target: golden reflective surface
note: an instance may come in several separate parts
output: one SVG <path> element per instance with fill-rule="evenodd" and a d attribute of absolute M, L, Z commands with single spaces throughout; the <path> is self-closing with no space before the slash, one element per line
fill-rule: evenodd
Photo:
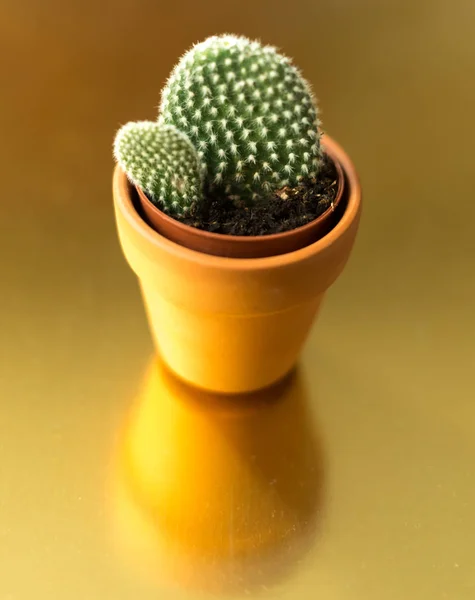
<path fill-rule="evenodd" d="M 0 97 L 2 192 L 0 199 L 1 248 L 0 443 L 0 599 L 166 598 L 172 600 L 225 596 L 339 600 L 472 599 L 475 595 L 475 385 L 473 375 L 475 355 L 475 206 L 472 189 L 474 123 L 475 7 L 472 2 L 347 0 L 175 5 L 155 2 L 44 2 L 3 0 L 0 9 L 1 90 Z M 154 358 L 137 282 L 121 256 L 114 225 L 111 195 L 112 141 L 115 130 L 127 120 L 154 117 L 160 89 L 177 56 L 193 42 L 223 30 L 260 37 L 292 55 L 316 88 L 326 129 L 352 156 L 362 179 L 365 205 L 359 237 L 346 272 L 330 291 L 296 373 L 273 391 L 233 401 L 192 391 L 174 380 Z"/>
<path fill-rule="evenodd" d="M 318 534 L 318 524 L 323 520 L 324 492 L 324 458 L 313 425 L 315 420 L 301 369 L 271 389 L 246 396 L 227 398 L 193 390 L 170 374 L 160 362 L 153 360 L 118 443 L 110 486 L 114 537 L 125 561 L 131 560 L 154 581 L 161 584 L 178 584 L 222 594 L 266 589 L 285 576 L 306 553 Z"/>

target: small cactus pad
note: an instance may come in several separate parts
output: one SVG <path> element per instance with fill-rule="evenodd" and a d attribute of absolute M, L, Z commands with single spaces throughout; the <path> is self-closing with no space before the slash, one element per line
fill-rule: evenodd
<path fill-rule="evenodd" d="M 187 136 L 172 125 L 160 125 L 156 122 L 141 121 L 126 123 L 116 134 L 114 145 L 114 157 L 131 182 L 142 189 L 148 196 L 150 200 L 164 211 L 173 215 L 182 215 L 187 213 L 194 205 L 202 200 L 202 178 L 198 154 Z"/>

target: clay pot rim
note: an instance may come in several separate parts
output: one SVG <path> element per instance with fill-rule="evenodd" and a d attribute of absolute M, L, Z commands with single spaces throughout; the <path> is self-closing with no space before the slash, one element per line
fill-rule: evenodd
<path fill-rule="evenodd" d="M 287 266 L 307 259 L 321 252 L 338 241 L 347 231 L 358 216 L 361 203 L 361 192 L 359 178 L 352 161 L 340 145 L 327 135 L 325 135 L 325 142 L 331 149 L 342 169 L 345 177 L 345 185 L 347 192 L 347 203 L 343 214 L 335 226 L 323 237 L 313 243 L 294 251 L 278 255 L 254 258 L 230 258 L 196 251 L 176 243 L 161 235 L 145 222 L 136 209 L 131 199 L 130 190 L 131 185 L 126 175 L 117 164 L 114 170 L 114 185 L 118 191 L 116 195 L 124 216 L 131 227 L 140 235 L 145 237 L 148 243 L 167 253 L 174 255 L 178 258 L 204 266 L 234 271 L 258 271 Z"/>
<path fill-rule="evenodd" d="M 287 231 L 277 233 L 258 236 L 242 236 L 210 232 L 205 230 L 198 230 L 200 236 L 205 240 L 212 240 L 218 243 L 225 243 L 229 242 L 242 246 L 256 243 L 262 245 L 287 239 L 318 228 L 320 224 L 327 220 L 332 213 L 336 212 L 342 199 L 345 188 L 345 180 L 342 166 L 333 153 L 327 152 L 335 167 L 337 174 L 338 181 L 337 192 L 333 204 L 315 219 L 305 224 Z M 138 193 L 142 201 L 147 203 L 149 210 L 157 215 L 159 219 L 170 224 L 175 228 L 184 232 L 195 229 L 171 217 L 152 203 L 144 191 L 139 186 L 135 186 Z"/>

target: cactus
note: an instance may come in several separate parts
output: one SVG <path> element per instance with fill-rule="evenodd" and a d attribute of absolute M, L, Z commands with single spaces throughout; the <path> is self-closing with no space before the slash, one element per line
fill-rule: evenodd
<path fill-rule="evenodd" d="M 317 105 L 308 83 L 287 57 L 277 52 L 275 48 L 241 37 L 224 35 L 213 36 L 191 48 L 175 66 L 162 92 L 158 122 L 174 126 L 186 133 L 198 151 L 202 170 L 210 187 L 215 188 L 234 201 L 251 204 L 283 186 L 295 186 L 303 179 L 316 177 L 322 160 L 320 124 Z"/>
<path fill-rule="evenodd" d="M 159 204 L 164 211 L 173 215 L 180 216 L 190 212 L 191 208 L 202 200 L 202 175 L 199 158 L 194 147 L 186 135 L 171 125 L 160 125 L 155 122 L 141 121 L 139 122 L 130 122 L 121 127 L 117 133 L 114 144 L 114 156 L 119 164 L 133 184 L 140 187 L 148 196 L 153 203 Z"/>

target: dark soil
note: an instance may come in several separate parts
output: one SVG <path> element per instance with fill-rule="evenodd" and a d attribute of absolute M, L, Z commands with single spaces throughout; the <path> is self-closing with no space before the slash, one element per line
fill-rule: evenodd
<path fill-rule="evenodd" d="M 270 199 L 249 207 L 237 207 L 229 200 L 222 201 L 224 197 L 210 194 L 206 205 L 197 212 L 180 220 L 186 224 L 209 232 L 233 235 L 240 235 L 257 236 L 278 233 L 294 229 L 314 220 L 330 207 L 336 196 L 338 185 L 337 172 L 333 163 L 329 157 L 325 156 L 323 165 L 318 175 L 318 180 L 310 179 L 300 184 L 296 187 L 285 187 L 276 191 Z"/>

